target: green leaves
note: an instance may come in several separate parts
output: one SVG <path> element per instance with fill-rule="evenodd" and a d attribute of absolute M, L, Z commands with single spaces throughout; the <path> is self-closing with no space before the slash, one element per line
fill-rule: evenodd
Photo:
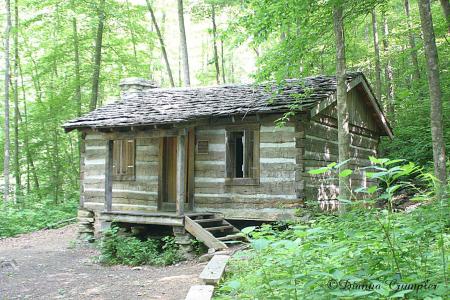
<path fill-rule="evenodd" d="M 155 239 L 149 239 L 142 241 L 133 236 L 125 236 L 118 234 L 118 227 L 112 227 L 105 235 L 105 237 L 101 240 L 100 247 L 101 254 L 99 258 L 100 262 L 107 265 L 122 264 L 134 266 L 147 264 L 154 265 L 169 265 L 183 260 L 173 236 L 167 236 L 159 240 Z"/>
<path fill-rule="evenodd" d="M 339 174 L 340 177 L 347 177 L 351 175 L 352 173 L 353 175 L 353 171 L 349 169 L 346 169 L 341 172 Z"/>
<path fill-rule="evenodd" d="M 391 160 L 386 158 L 372 160 L 378 164 L 365 168 L 367 176 L 380 182 L 379 186 L 374 185 L 357 189 L 355 193 L 364 193 L 373 199 L 364 201 L 365 206 L 361 207 L 354 205 L 351 210 L 336 216 L 320 214 L 307 222 L 294 224 L 284 231 L 280 231 L 267 225 L 258 228 L 252 227 L 244 230 L 253 237 L 251 250 L 240 254 L 239 259 L 232 261 L 231 270 L 224 285 L 218 289 L 218 299 L 295 299 L 296 295 L 301 295 L 301 299 L 328 299 L 341 298 L 356 299 L 403 298 L 416 293 L 414 297 L 422 299 L 440 297 L 444 293 L 442 288 L 413 291 L 408 288 L 398 288 L 396 284 L 390 286 L 388 282 L 404 283 L 405 284 L 427 280 L 434 283 L 444 282 L 446 262 L 442 261 L 442 255 L 450 245 L 450 237 L 444 233 L 447 220 L 443 203 L 432 203 L 408 213 L 394 212 L 391 208 L 393 197 L 399 190 L 422 191 L 414 186 L 417 180 L 432 180 L 429 175 L 421 175 L 422 169 L 403 160 Z M 312 173 L 323 174 L 325 170 L 337 169 L 338 164 L 333 163 Z M 239 289 L 230 289 L 228 282 L 232 282 L 239 281 Z M 346 169 L 339 175 L 348 177 L 353 174 L 352 170 Z M 374 204 L 379 205 L 383 202 L 390 204 L 379 209 L 372 208 Z M 420 198 L 429 193 L 424 191 L 414 197 Z"/>

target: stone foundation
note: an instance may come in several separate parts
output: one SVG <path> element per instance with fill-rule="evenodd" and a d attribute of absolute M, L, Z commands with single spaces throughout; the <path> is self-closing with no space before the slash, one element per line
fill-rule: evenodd
<path fill-rule="evenodd" d="M 175 242 L 179 247 L 183 255 L 186 259 L 191 259 L 195 256 L 193 252 L 192 242 L 193 238 L 185 229 L 184 227 L 173 226 L 173 231 L 175 238 Z"/>
<path fill-rule="evenodd" d="M 84 209 L 79 209 L 78 212 L 77 216 L 78 222 L 78 239 L 85 241 L 92 242 L 95 240 L 94 237 L 94 220 L 95 222 L 94 214 L 92 211 Z"/>

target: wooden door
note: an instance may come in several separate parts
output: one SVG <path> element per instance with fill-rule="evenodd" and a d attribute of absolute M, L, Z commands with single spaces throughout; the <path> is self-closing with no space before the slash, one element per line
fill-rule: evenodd
<path fill-rule="evenodd" d="M 159 193 L 158 202 L 158 209 L 165 211 L 176 211 L 177 191 L 177 172 L 179 171 L 177 157 L 178 137 L 162 137 L 160 143 L 160 176 L 158 192 Z M 186 160 L 184 164 L 185 167 L 183 171 L 185 172 L 184 191 L 185 197 L 184 201 L 185 205 L 184 210 L 193 210 L 193 196 L 194 186 L 193 182 L 194 174 L 194 161 L 195 133 L 193 129 L 191 129 L 186 138 L 185 150 L 186 152 Z"/>
<path fill-rule="evenodd" d="M 163 202 L 162 209 L 165 210 L 175 210 L 175 206 L 177 194 L 176 189 L 177 165 L 177 137 L 163 137 L 163 178 L 162 182 L 163 186 L 162 191 L 162 198 Z"/>

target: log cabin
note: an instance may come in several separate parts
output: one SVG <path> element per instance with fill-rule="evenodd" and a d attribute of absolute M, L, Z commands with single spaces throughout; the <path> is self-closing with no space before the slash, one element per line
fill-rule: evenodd
<path fill-rule="evenodd" d="M 274 83 L 227 85 L 210 87 L 158 88 L 153 82 L 139 78 L 128 78 L 121 81 L 121 100 L 106 105 L 63 125 L 66 131 L 81 130 L 82 142 L 80 173 L 80 218 L 82 230 L 89 231 L 90 223 L 102 223 L 106 229 L 112 221 L 133 224 L 151 224 L 172 226 L 175 234 L 182 237 L 188 233 L 215 249 L 226 248 L 226 241 L 236 238 L 237 229 L 229 223 L 233 220 L 273 221 L 294 218 L 297 210 L 303 208 L 306 200 L 324 204 L 337 198 L 338 190 L 337 179 L 329 174 L 312 175 L 307 172 L 338 160 L 336 95 L 336 80 L 334 76 L 316 76 Z M 361 72 L 347 74 L 347 83 L 352 160 L 348 163 L 352 169 L 370 164 L 368 156 L 376 156 L 380 136 L 392 136 L 392 131 L 366 78 Z M 352 188 L 372 184 L 361 172 L 355 172 L 350 179 Z"/>

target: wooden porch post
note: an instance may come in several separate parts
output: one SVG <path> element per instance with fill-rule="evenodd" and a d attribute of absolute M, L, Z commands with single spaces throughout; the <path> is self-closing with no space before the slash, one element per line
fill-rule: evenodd
<path fill-rule="evenodd" d="M 185 192 L 186 172 L 186 141 L 187 129 L 182 129 L 178 135 L 177 144 L 177 167 L 176 186 L 177 194 L 176 209 L 177 215 L 181 216 L 184 215 Z"/>
<path fill-rule="evenodd" d="M 105 168 L 105 210 L 109 213 L 112 209 L 112 184 L 113 162 L 113 140 L 108 140 L 107 143 L 106 151 Z"/>

